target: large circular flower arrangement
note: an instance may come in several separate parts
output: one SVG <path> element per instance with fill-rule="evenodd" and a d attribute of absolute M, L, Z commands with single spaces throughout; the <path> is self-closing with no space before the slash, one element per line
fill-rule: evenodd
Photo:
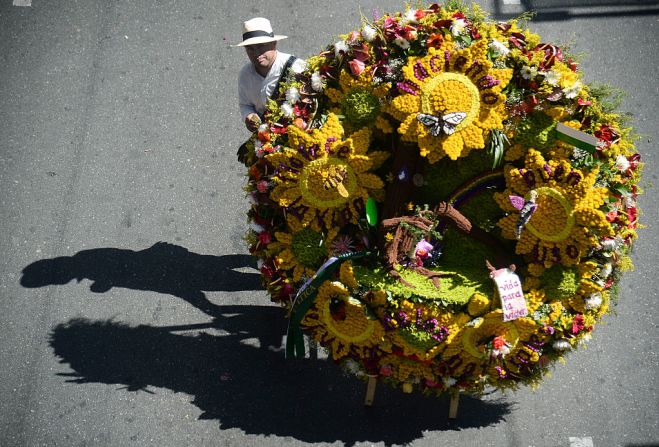
<path fill-rule="evenodd" d="M 543 41 L 523 26 L 523 20 L 493 23 L 475 5 L 467 9 L 450 3 L 364 20 L 361 29 L 348 34 L 316 56 L 296 63 L 281 86 L 279 99 L 271 102 L 264 122 L 252 138 L 247 159 L 252 226 L 247 236 L 251 252 L 258 258 L 264 283 L 273 300 L 290 308 L 302 329 L 328 350 L 333 359 L 361 377 L 374 376 L 408 392 L 416 389 L 432 394 L 458 390 L 479 393 L 487 387 L 506 388 L 538 383 L 551 365 L 588 338 L 614 299 L 621 273 L 632 268 L 629 253 L 636 234 L 639 157 L 633 146 L 631 132 L 611 105 L 605 88 L 586 85 L 567 50 Z M 511 286 L 518 297 L 515 314 L 502 297 Z M 520 285 L 495 281 L 500 273 Z"/>

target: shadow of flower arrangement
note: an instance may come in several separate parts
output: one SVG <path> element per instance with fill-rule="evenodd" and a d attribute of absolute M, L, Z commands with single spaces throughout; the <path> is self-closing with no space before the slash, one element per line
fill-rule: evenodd
<path fill-rule="evenodd" d="M 462 397 L 457 422 L 448 422 L 448 401 L 406 394 L 379 386 L 374 407 L 362 407 L 365 386 L 353 378 L 340 374 L 338 368 L 324 360 L 286 360 L 278 348 L 285 329 L 284 313 L 280 308 L 266 306 L 223 306 L 222 313 L 227 314 L 206 325 L 169 327 L 131 326 L 116 322 L 75 319 L 54 328 L 50 342 L 55 354 L 74 371 L 63 375 L 75 383 L 99 383 L 124 385 L 128 391 L 144 390 L 154 392 L 150 387 L 163 388 L 191 395 L 193 404 L 202 410 L 201 419 L 217 419 L 222 429 L 239 428 L 248 434 L 288 436 L 307 442 L 333 442 L 339 439 L 349 446 L 361 441 L 383 442 L 387 445 L 408 443 L 423 436 L 423 431 L 454 430 L 492 425 L 501 422 L 511 410 L 509 403 Z M 176 333 L 205 327 L 226 330 L 229 335 L 217 336 L 202 332 L 194 335 Z M 246 338 L 259 338 L 261 345 L 257 347 L 242 343 Z M 276 342 L 271 347 L 265 343 Z"/>

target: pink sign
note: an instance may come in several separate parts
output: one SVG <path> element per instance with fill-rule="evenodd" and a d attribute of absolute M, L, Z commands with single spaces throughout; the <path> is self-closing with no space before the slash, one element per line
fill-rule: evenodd
<path fill-rule="evenodd" d="M 503 321 L 510 321 L 527 315 L 528 311 L 519 278 L 512 270 L 506 268 L 494 271 L 491 275 L 495 282 L 501 299 L 503 314 Z"/>

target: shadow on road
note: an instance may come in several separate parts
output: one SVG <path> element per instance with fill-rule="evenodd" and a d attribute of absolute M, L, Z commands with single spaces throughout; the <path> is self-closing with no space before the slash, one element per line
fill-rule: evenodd
<path fill-rule="evenodd" d="M 23 269 L 20 282 L 23 287 L 31 288 L 65 284 L 75 279 L 79 282 L 84 278 L 93 281 L 89 289 L 96 293 L 104 293 L 115 287 L 151 291 L 168 294 L 181 298 L 202 311 L 213 317 L 218 310 L 218 306 L 209 301 L 203 291 L 240 291 L 261 289 L 259 273 L 245 273 L 233 270 L 237 268 L 256 267 L 253 256 L 238 254 L 218 256 L 196 254 L 183 247 L 162 242 L 158 242 L 147 249 L 138 251 L 114 248 L 100 248 L 81 251 L 72 256 L 66 256 L 36 261 Z"/>
<path fill-rule="evenodd" d="M 564 21 L 576 19 L 582 19 L 629 16 L 654 15 L 659 14 L 659 0 L 653 0 L 533 0 L 522 0 L 516 1 L 494 0 L 493 15 L 498 20 L 507 20 L 518 17 L 521 12 L 534 12 L 533 21 L 537 22 L 548 21 Z M 511 5 L 515 8 L 515 12 L 505 12 L 507 6 Z M 603 7 L 605 9 L 595 10 Z"/>
<path fill-rule="evenodd" d="M 288 436 L 307 442 L 334 442 L 338 440 L 350 445 L 360 441 L 383 442 L 388 445 L 408 443 L 423 436 L 425 430 L 454 430 L 491 425 L 502 421 L 511 410 L 510 404 L 462 397 L 458 422 L 447 422 L 448 405 L 447 401 L 404 394 L 384 386 L 378 388 L 374 408 L 363 408 L 364 385 L 352 377 L 342 376 L 334 365 L 327 361 L 306 359 L 297 361 L 285 360 L 282 352 L 277 352 L 285 327 L 283 310 L 270 306 L 221 306 L 222 317 L 205 326 L 227 331 L 230 335 L 220 336 L 206 334 L 184 335 L 175 332 L 203 326 L 156 327 L 144 326 L 132 327 L 118 322 L 77 319 L 55 327 L 51 334 L 50 344 L 62 363 L 69 364 L 73 372 L 65 374 L 74 383 L 99 383 L 123 385 L 130 391 L 158 392 L 149 387 L 165 388 L 191 395 L 193 404 L 202 410 L 201 419 L 217 419 L 222 429 L 239 428 L 248 434 Z M 256 347 L 241 343 L 244 338 L 259 338 L 262 346 Z M 263 343 L 276 342 L 270 348 Z"/>

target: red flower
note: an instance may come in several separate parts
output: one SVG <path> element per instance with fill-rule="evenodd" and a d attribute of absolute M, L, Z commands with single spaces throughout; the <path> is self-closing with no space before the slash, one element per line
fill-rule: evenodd
<path fill-rule="evenodd" d="M 618 214 L 617 210 L 612 210 L 606 214 L 606 217 L 607 221 L 612 223 L 613 222 L 617 219 Z"/>
<path fill-rule="evenodd" d="M 583 315 L 581 314 L 577 314 L 574 318 L 572 323 L 572 327 L 571 331 L 573 334 L 577 334 L 585 328 L 584 319 Z"/>
<path fill-rule="evenodd" d="M 496 336 L 493 341 L 493 345 L 494 349 L 499 350 L 505 346 L 506 346 L 506 341 L 504 337 L 502 336 Z"/>
<path fill-rule="evenodd" d="M 262 266 L 260 270 L 262 275 L 269 279 L 270 279 L 273 277 L 274 273 L 274 271 L 272 267 L 265 264 Z"/>
<path fill-rule="evenodd" d="M 427 47 L 431 48 L 439 48 L 441 45 L 443 41 L 443 35 L 438 33 L 429 36 L 426 42 Z"/>
<path fill-rule="evenodd" d="M 267 245 L 271 243 L 272 241 L 272 236 L 268 231 L 264 231 L 258 234 L 258 239 L 261 244 Z"/>

